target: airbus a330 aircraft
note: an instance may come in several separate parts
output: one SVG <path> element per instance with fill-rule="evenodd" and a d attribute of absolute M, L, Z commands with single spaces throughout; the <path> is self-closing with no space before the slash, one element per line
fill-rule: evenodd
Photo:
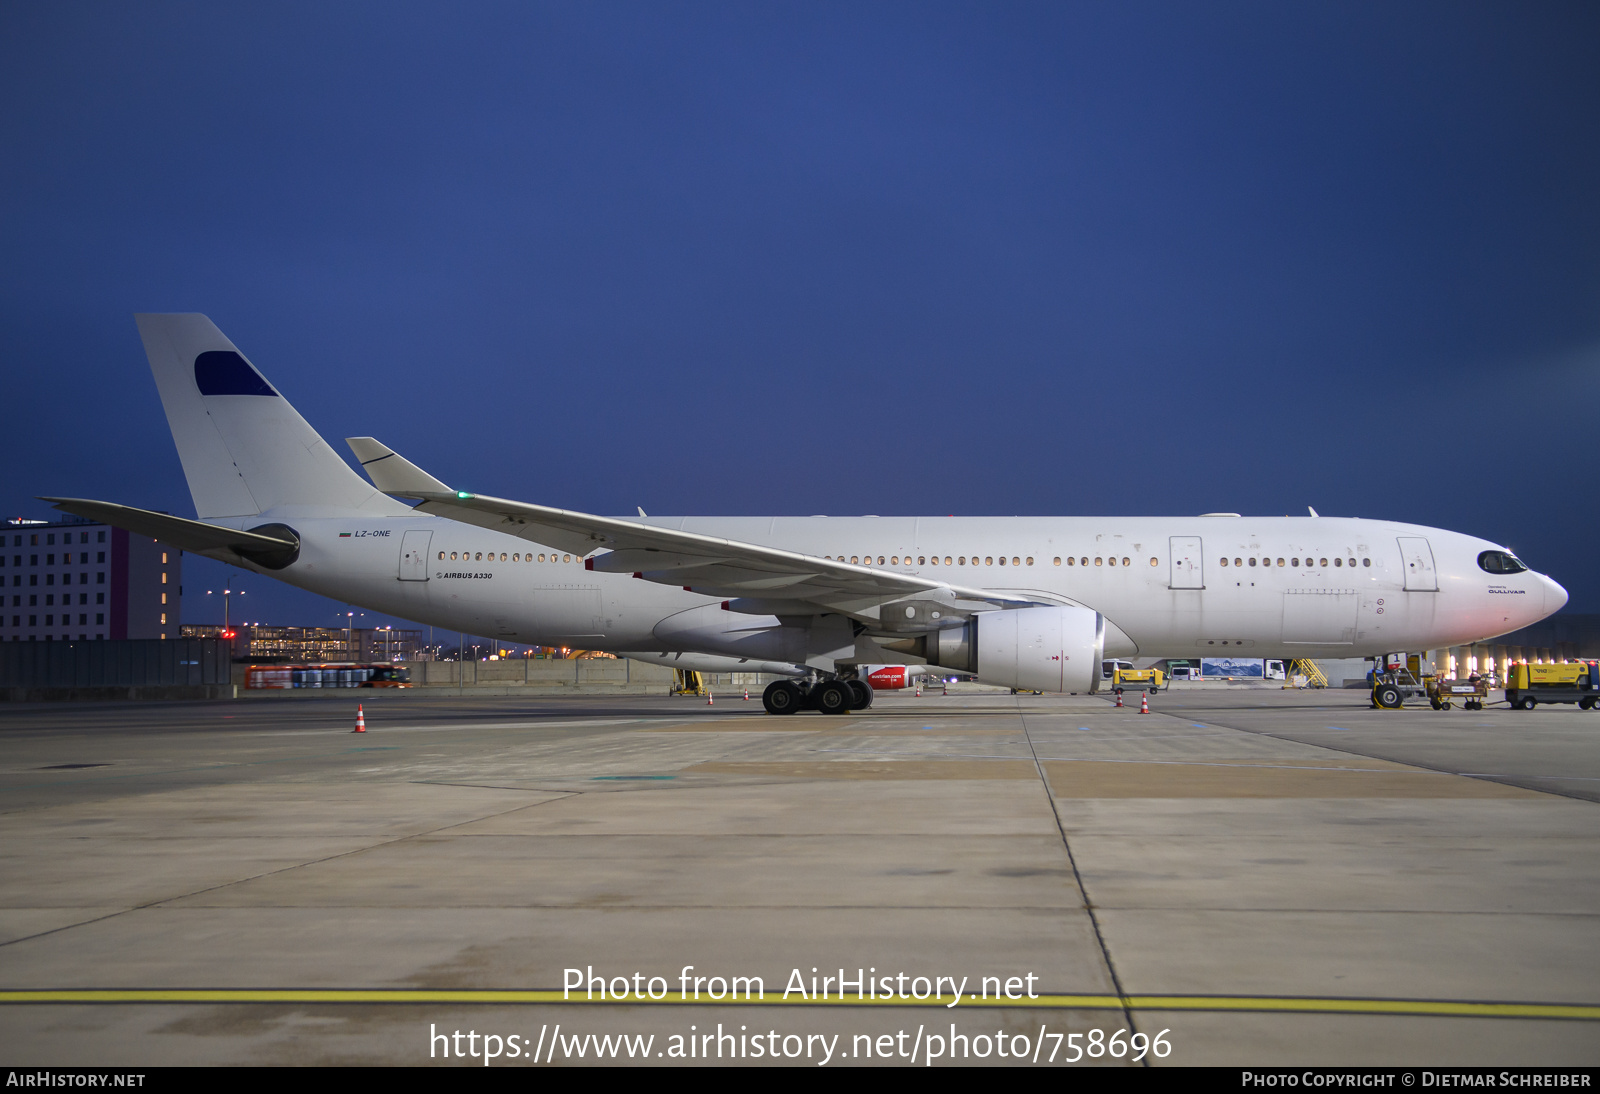
<path fill-rule="evenodd" d="M 887 663 L 937 665 L 1020 690 L 1095 692 L 1104 657 L 1353 657 L 1465 644 L 1521 628 L 1561 608 L 1567 592 L 1501 546 L 1462 534 L 1406 524 L 1347 518 L 1178 517 L 964 518 L 796 517 L 603 517 L 455 490 L 369 436 L 346 441 L 372 483 L 356 474 L 205 316 L 196 314 L 138 315 L 138 325 L 199 518 L 190 520 L 104 502 L 51 498 L 58 509 L 118 526 L 339 600 L 447 628 L 525 643 L 604 650 L 691 668 L 777 672 L 788 676 L 766 689 L 765 708 L 776 715 L 809 708 L 837 714 L 871 704 L 860 666 Z"/>

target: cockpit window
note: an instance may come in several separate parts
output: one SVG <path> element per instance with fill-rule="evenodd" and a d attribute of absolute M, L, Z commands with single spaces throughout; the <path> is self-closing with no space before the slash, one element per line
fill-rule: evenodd
<path fill-rule="evenodd" d="M 1481 569 L 1492 574 L 1513 574 L 1526 571 L 1527 567 L 1513 555 L 1507 552 L 1490 550 L 1481 553 L 1478 557 L 1478 563 Z"/>

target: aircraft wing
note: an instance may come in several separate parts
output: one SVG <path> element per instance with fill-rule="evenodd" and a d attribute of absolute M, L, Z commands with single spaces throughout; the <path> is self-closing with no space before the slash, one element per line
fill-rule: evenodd
<path fill-rule="evenodd" d="M 631 574 L 663 584 L 681 586 L 706 595 L 750 599 L 772 614 L 797 613 L 810 608 L 872 617 L 878 604 L 905 599 L 923 599 L 946 604 L 958 612 L 1033 605 L 1040 601 L 792 552 L 777 548 L 601 516 L 453 490 L 371 438 L 349 438 L 348 443 L 381 492 L 419 499 L 418 510 L 582 555 L 607 551 L 588 560 L 590 570 Z"/>

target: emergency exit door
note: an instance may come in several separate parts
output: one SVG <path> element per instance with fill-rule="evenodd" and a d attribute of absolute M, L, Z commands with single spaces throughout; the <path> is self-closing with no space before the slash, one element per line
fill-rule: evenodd
<path fill-rule="evenodd" d="M 427 581 L 429 577 L 428 568 L 428 555 L 432 532 L 427 530 L 405 531 L 402 541 L 399 565 L 399 581 Z"/>
<path fill-rule="evenodd" d="M 1169 587 L 1173 589 L 1204 589 L 1202 543 L 1201 537 L 1170 537 L 1169 541 L 1171 564 Z"/>

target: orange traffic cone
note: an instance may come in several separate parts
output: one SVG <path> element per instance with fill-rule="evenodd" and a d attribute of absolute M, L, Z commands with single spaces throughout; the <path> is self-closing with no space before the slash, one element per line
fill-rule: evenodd
<path fill-rule="evenodd" d="M 745 687 L 743 695 L 744 701 L 749 701 L 749 692 L 747 687 Z"/>
<path fill-rule="evenodd" d="M 709 706 L 714 705 L 713 695 L 708 691 L 707 694 L 707 705 Z"/>
<path fill-rule="evenodd" d="M 364 718 L 364 713 L 362 704 L 358 704 L 358 713 L 355 727 L 353 733 L 366 733 Z"/>
<path fill-rule="evenodd" d="M 1140 714 L 1148 714 L 1149 710 L 1147 698 L 1147 693 L 1143 692 L 1141 694 L 1141 705 Z"/>
<path fill-rule="evenodd" d="M 915 693 L 914 697 L 920 698 L 920 684 L 915 689 Z"/>
<path fill-rule="evenodd" d="M 1122 692 L 1120 690 L 1115 694 L 1117 695 L 1116 708 L 1122 708 L 1124 704 Z"/>
<path fill-rule="evenodd" d="M 948 696 L 948 681 L 946 681 L 943 686 L 943 695 Z"/>

